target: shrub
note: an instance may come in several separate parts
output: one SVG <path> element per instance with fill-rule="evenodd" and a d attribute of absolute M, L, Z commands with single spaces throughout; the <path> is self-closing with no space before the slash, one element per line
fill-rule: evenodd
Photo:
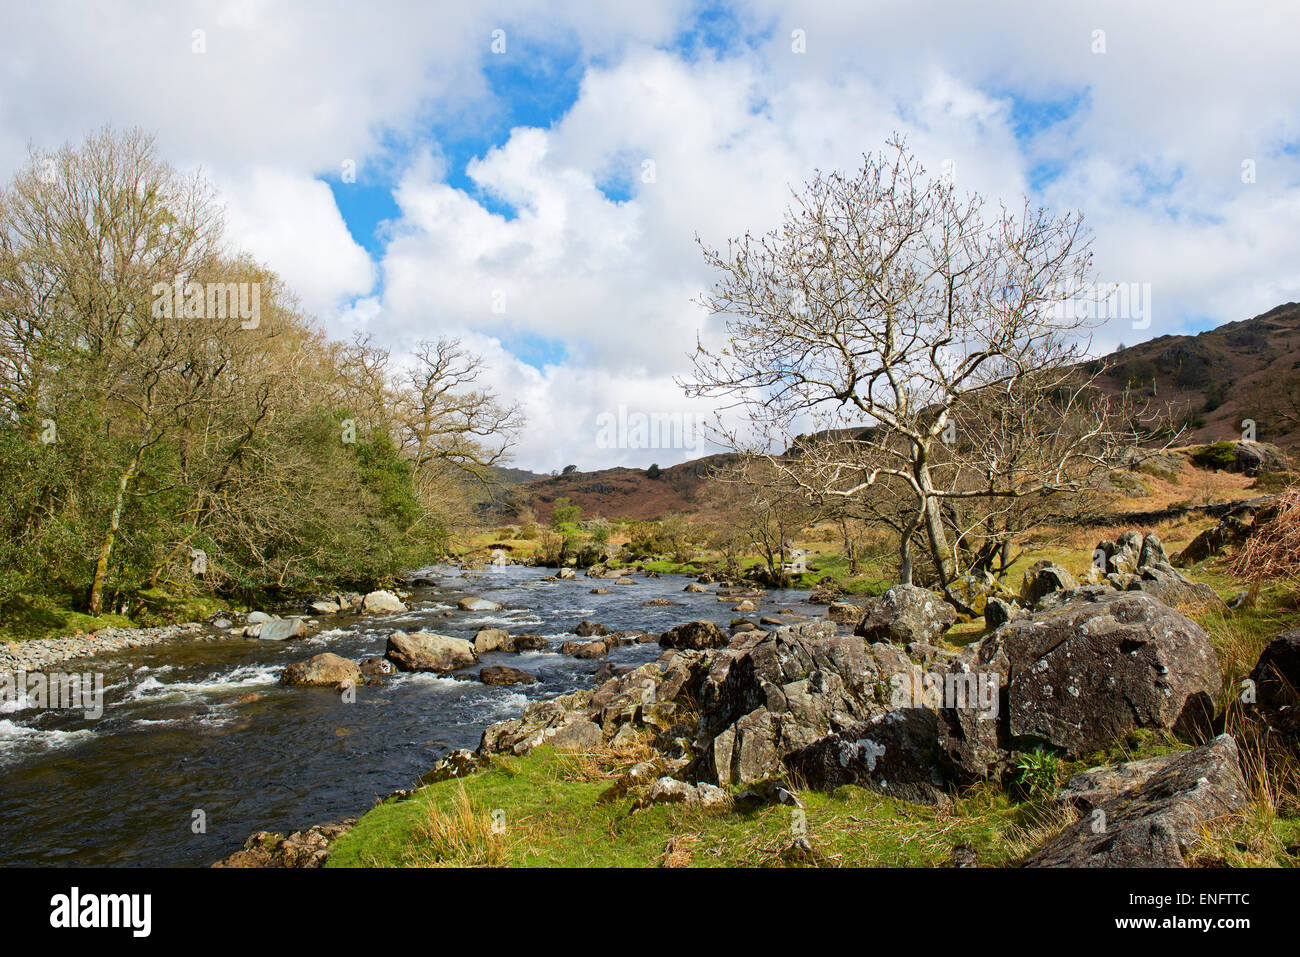
<path fill-rule="evenodd" d="M 1236 452 L 1235 445 L 1228 441 L 1219 441 L 1201 447 L 1192 453 L 1191 457 L 1194 463 L 1204 468 L 1219 469 L 1229 469 L 1236 463 Z"/>

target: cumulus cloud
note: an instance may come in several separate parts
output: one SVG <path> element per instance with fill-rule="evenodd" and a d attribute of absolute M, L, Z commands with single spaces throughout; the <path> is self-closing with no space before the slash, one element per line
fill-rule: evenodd
<path fill-rule="evenodd" d="M 691 4 L 507 3 L 314 7 L 246 1 L 142 6 L 124 3 L 13 10 L 1 40 L 0 154 L 13 162 L 27 141 L 49 147 L 107 122 L 155 129 L 169 159 L 211 169 L 229 203 L 231 236 L 282 273 L 338 336 L 360 327 L 400 350 L 420 339 L 453 334 L 484 355 L 493 385 L 522 403 L 532 422 L 517 461 L 529 467 L 668 464 L 695 455 L 695 449 L 600 448 L 596 418 L 619 408 L 694 417 L 712 411 L 678 389 L 697 338 L 716 338 L 719 326 L 693 302 L 712 281 L 696 245 L 777 226 L 790 192 L 816 169 L 852 168 L 899 130 L 930 169 L 950 168 L 958 186 L 1015 205 L 1024 193 L 1060 212 L 1081 210 L 1093 231 L 1100 279 L 1152 284 L 1153 316 L 1146 329 L 1119 318 L 1097 332 L 1098 349 L 1247 317 L 1300 295 L 1300 114 L 1293 102 L 1300 71 L 1293 49 L 1300 13 L 1286 1 L 1227 11 L 1207 1 L 1164 6 L 1105 0 L 1083 7 L 1022 1 L 996 5 L 737 1 L 723 11 L 727 42 L 710 44 Z M 527 89 L 495 89 L 488 75 L 490 34 L 504 29 L 512 58 L 563 56 L 581 77 L 575 98 L 553 122 L 508 130 L 467 162 L 451 159 L 437 135 L 490 128 Z M 396 213 L 373 260 L 354 242 L 325 182 L 347 158 L 357 161 L 366 185 L 392 189 Z M 203 29 L 207 53 L 192 53 L 195 29 Z"/>

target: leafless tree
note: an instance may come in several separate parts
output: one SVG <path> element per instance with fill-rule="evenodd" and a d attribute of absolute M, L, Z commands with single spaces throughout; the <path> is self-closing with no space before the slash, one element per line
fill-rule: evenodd
<path fill-rule="evenodd" d="M 698 344 L 688 394 L 723 399 L 724 408 L 744 410 L 757 436 L 723 435 L 731 446 L 765 454 L 776 469 L 810 498 L 862 499 L 883 491 L 900 503 L 903 579 L 910 580 L 912 538 L 921 533 L 948 598 L 959 604 L 950 586 L 960 569 L 956 537 L 945 519 L 946 506 L 979 500 L 990 503 L 1078 491 L 1137 441 L 1129 420 L 1074 367 L 1086 356 L 1086 320 L 1068 301 L 1092 286 L 1090 244 L 1077 214 L 1057 218 L 1042 209 L 991 207 L 977 193 L 961 197 L 949 183 L 929 177 L 904 142 L 896 138 L 852 175 L 818 173 L 795 198 L 779 230 L 732 240 L 724 251 L 701 246 L 721 278 L 701 304 L 726 319 L 725 345 L 711 349 Z M 802 433 L 859 436 L 851 441 L 792 441 Z"/>

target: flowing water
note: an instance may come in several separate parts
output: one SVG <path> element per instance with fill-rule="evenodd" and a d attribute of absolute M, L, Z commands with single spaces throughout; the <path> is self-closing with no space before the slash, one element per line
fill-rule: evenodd
<path fill-rule="evenodd" d="M 634 576 L 635 586 L 588 578 L 547 582 L 548 570 L 511 566 L 471 572 L 441 567 L 426 569 L 440 585 L 414 590 L 405 615 L 321 618 L 322 630 L 310 638 L 282 643 L 246 639 L 174 643 L 62 664 L 65 672 L 104 671 L 105 707 L 102 717 L 88 720 L 81 712 L 18 708 L 0 701 L 0 865 L 206 865 L 238 849 L 253 830 L 286 831 L 358 815 L 395 790 L 410 787 L 439 758 L 453 748 L 475 748 L 486 725 L 520 714 L 526 702 L 591 686 L 602 663 L 636 666 L 662 653 L 657 644 L 629 645 L 596 662 L 558 655 L 558 647 L 583 618 L 600 622 L 612 630 L 660 632 L 688 620 L 707 619 L 725 626 L 739 614 L 713 594 L 684 594 L 685 578 Z M 280 687 L 277 680 L 285 665 L 327 650 L 351 659 L 381 654 L 391 631 L 427 629 L 470 639 L 479 628 L 488 626 L 549 636 L 551 651 L 485 655 L 480 665 L 506 664 L 537 674 L 538 684 L 501 687 L 427 674 L 404 674 L 358 690 L 354 704 L 326 689 Z M 772 591 L 749 618 L 797 607 L 805 593 Z M 499 612 L 459 612 L 455 602 L 473 594 L 505 605 Z M 643 607 L 643 601 L 667 597 L 680 606 Z M 610 595 L 590 594 L 593 587 L 608 587 Z"/>

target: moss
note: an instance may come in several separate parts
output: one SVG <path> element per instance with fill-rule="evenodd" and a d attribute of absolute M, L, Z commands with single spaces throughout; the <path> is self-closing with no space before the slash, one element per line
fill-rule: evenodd
<path fill-rule="evenodd" d="M 3 620 L 0 624 L 0 640 L 13 641 L 61 637 L 91 632 L 110 627 L 131 627 L 135 624 L 130 618 L 115 614 L 92 616 L 76 611 L 70 603 L 53 596 L 37 596 L 22 594 L 5 606 Z"/>

